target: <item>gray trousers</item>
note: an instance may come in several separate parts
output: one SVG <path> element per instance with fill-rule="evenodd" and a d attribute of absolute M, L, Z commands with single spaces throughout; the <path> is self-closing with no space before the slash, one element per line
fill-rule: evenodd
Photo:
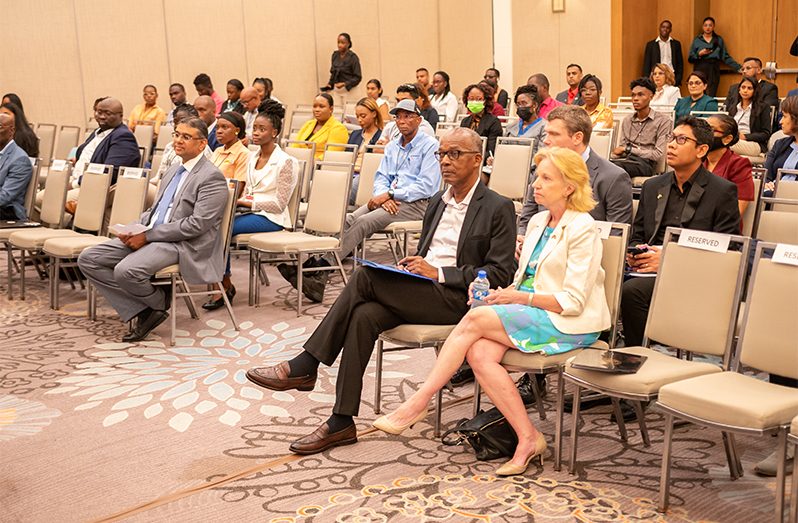
<path fill-rule="evenodd" d="M 84 274 L 120 315 L 122 321 L 128 321 L 146 308 L 157 310 L 167 310 L 166 293 L 152 285 L 151 278 L 156 272 L 170 265 L 178 263 L 178 252 L 176 244 L 167 242 L 150 243 L 134 252 L 118 239 L 113 239 L 100 245 L 84 250 L 78 258 L 78 266 Z"/>
<path fill-rule="evenodd" d="M 424 199 L 413 202 L 400 202 L 398 213 L 394 216 L 380 207 L 372 211 L 365 205 L 350 213 L 346 217 L 341 244 L 341 257 L 349 256 L 364 239 L 381 230 L 393 222 L 422 220 L 427 209 L 428 199 Z"/>

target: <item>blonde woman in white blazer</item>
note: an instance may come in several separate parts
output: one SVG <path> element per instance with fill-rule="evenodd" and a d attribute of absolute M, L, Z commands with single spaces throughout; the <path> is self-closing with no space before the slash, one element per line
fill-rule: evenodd
<path fill-rule="evenodd" d="M 563 148 L 551 148 L 539 151 L 535 157 L 537 178 L 534 184 L 536 202 L 549 209 L 535 215 L 531 220 L 519 260 L 520 264 L 512 288 L 491 290 L 485 301 L 489 306 L 472 309 L 457 326 L 445 343 L 430 374 L 420 388 L 393 413 L 376 420 L 374 425 L 387 432 L 399 433 L 426 415 L 429 401 L 467 359 L 482 387 L 516 432 L 519 442 L 512 459 L 496 470 L 497 475 L 523 474 L 531 460 L 546 451 L 546 440 L 530 422 L 526 409 L 512 379 L 500 363 L 505 352 L 513 347 L 524 352 L 555 354 L 592 344 L 611 323 L 603 287 L 604 273 L 601 267 L 602 245 L 592 217 L 588 213 L 595 205 L 585 163 L 579 154 Z"/>
<path fill-rule="evenodd" d="M 278 231 L 292 226 L 291 218 L 288 210 L 288 203 L 298 182 L 299 172 L 298 161 L 282 150 L 276 142 L 276 138 L 280 133 L 282 122 L 285 112 L 280 103 L 268 99 L 262 110 L 256 117 L 253 124 L 253 144 L 261 146 L 259 150 L 251 153 L 248 163 L 244 190 L 236 206 L 248 208 L 252 211 L 235 216 L 231 235 Z M 227 267 L 222 283 L 231 303 L 236 292 L 231 280 L 230 260 L 228 256 Z M 224 298 L 219 294 L 210 298 L 203 306 L 206 310 L 213 310 L 224 306 Z"/>

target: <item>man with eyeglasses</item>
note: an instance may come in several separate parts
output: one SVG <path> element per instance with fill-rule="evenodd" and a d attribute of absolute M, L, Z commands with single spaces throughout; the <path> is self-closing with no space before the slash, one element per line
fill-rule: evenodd
<path fill-rule="evenodd" d="M 772 107 L 778 107 L 780 101 L 778 91 L 778 86 L 761 78 L 762 68 L 762 60 L 756 57 L 746 57 L 743 62 L 740 71 L 742 77 L 752 77 L 756 79 L 758 83 L 758 96 L 760 101 Z M 736 97 L 739 89 L 739 82 L 730 85 L 727 95 L 727 100 Z"/>
<path fill-rule="evenodd" d="M 515 237 L 515 216 L 512 202 L 487 188 L 479 179 L 482 157 L 481 137 L 468 128 L 458 128 L 442 137 L 437 153 L 443 178 L 448 187 L 431 198 L 425 214 L 417 254 L 400 260 L 399 268 L 422 278 L 370 267 L 362 267 L 356 270 L 328 313 L 304 345 L 304 351 L 291 360 L 268 367 L 250 369 L 247 373 L 248 380 L 267 389 L 311 391 L 315 388 L 320 364 L 331 366 L 342 352 L 336 379 L 336 398 L 332 416 L 315 431 L 291 444 L 290 450 L 298 454 L 314 454 L 333 447 L 357 443 L 357 434 L 353 418 L 358 414 L 363 377 L 379 333 L 403 324 L 433 324 L 448 325 L 457 323 L 467 312 L 467 290 L 479 270 L 486 270 L 492 288 L 509 285 L 516 268 L 513 252 Z"/>
<path fill-rule="evenodd" d="M 121 234 L 116 238 L 86 250 L 79 256 L 78 265 L 83 273 L 110 303 L 123 321 L 136 320 L 133 330 L 121 338 L 125 342 L 139 342 L 168 317 L 171 299 L 164 286 L 154 287 L 150 278 L 168 265 L 179 264 L 181 275 L 188 284 L 210 284 L 221 280 L 225 264 L 220 228 L 227 197 L 227 184 L 223 175 L 202 153 L 207 146 L 208 128 L 200 118 L 192 117 L 181 121 L 173 135 L 175 151 L 181 159 L 181 163 L 171 167 L 162 180 L 154 205 L 143 213 L 140 220 L 145 230 L 134 234 Z"/>

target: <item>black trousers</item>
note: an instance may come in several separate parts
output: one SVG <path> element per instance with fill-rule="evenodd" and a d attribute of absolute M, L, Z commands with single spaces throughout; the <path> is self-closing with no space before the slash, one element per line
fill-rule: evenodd
<path fill-rule="evenodd" d="M 350 280 L 325 317 L 305 344 L 304 349 L 327 366 L 331 366 L 343 352 L 336 383 L 336 400 L 333 410 L 335 414 L 354 416 L 358 414 L 362 389 L 363 376 L 380 333 L 405 323 L 446 325 L 458 323 L 468 310 L 466 291 L 447 287 L 438 283 L 362 266 L 354 272 Z"/>
<path fill-rule="evenodd" d="M 716 59 L 699 59 L 694 65 L 694 70 L 703 72 L 707 77 L 708 81 L 705 93 L 712 98 L 716 96 L 719 84 L 720 72 L 720 61 Z"/>
<path fill-rule="evenodd" d="M 623 283 L 621 299 L 621 313 L 625 344 L 627 346 L 638 346 L 642 344 L 650 305 L 656 280 L 656 277 L 632 277 Z"/>
<path fill-rule="evenodd" d="M 625 170 L 630 177 L 630 178 L 641 177 L 652 177 L 655 173 L 655 164 L 651 161 L 633 154 L 629 154 L 627 157 L 612 159 L 611 162 Z"/>

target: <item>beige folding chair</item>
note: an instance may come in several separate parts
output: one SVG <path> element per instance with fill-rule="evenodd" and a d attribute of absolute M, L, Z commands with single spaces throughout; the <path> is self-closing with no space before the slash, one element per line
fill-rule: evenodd
<path fill-rule="evenodd" d="M 752 236 L 752 234 L 754 223 L 757 213 L 762 195 L 763 184 L 761 178 L 753 178 L 754 188 L 754 201 L 750 202 L 746 208 L 741 218 L 742 222 L 742 232 L 743 236 Z"/>
<path fill-rule="evenodd" d="M 354 165 L 357 155 L 357 145 L 351 144 L 344 144 L 326 143 L 324 149 L 323 162 L 330 162 L 338 164 L 342 164 L 342 168 L 346 169 L 345 165 L 348 164 Z"/>
<path fill-rule="evenodd" d="M 172 133 L 174 130 L 173 126 L 164 124 L 161 127 L 159 131 L 155 146 L 156 151 L 158 149 L 163 150 L 172 140 Z"/>
<path fill-rule="evenodd" d="M 614 131 L 613 127 L 608 129 L 593 129 L 590 141 L 590 148 L 594 151 L 601 157 L 608 160 L 611 154 L 614 135 Z"/>
<path fill-rule="evenodd" d="M 70 152 L 79 145 L 81 131 L 81 127 L 70 125 L 61 125 L 53 155 L 53 159 L 68 159 Z"/>
<path fill-rule="evenodd" d="M 42 162 L 39 158 L 29 158 L 32 166 L 32 176 L 26 189 L 25 202 L 26 217 L 30 219 L 35 202 Z M 0 242 L 2 242 L 7 254 L 7 268 L 9 272 L 8 283 L 8 289 L 7 291 L 9 300 L 13 299 L 10 275 L 14 268 L 18 269 L 9 240 L 10 235 L 14 232 L 27 229 L 24 226 L 17 228 L 8 228 L 0 229 Z M 64 191 L 64 198 L 67 192 Z M 68 170 L 66 166 L 63 167 Z"/>
<path fill-rule="evenodd" d="M 303 295 L 302 290 L 304 272 L 323 270 L 339 270 L 345 284 L 347 279 L 340 256 L 339 248 L 345 220 L 352 175 L 352 171 L 332 170 L 323 162 L 319 162 L 320 169 L 313 176 L 307 210 L 302 230 L 261 233 L 253 235 L 249 240 L 250 264 L 249 301 L 259 306 L 260 286 L 253 276 L 261 265 L 263 256 L 289 256 L 297 261 L 297 316 L 301 316 Z M 309 255 L 331 253 L 335 259 L 335 263 L 329 267 L 304 268 L 303 264 Z"/>
<path fill-rule="evenodd" d="M 792 523 L 798 523 L 798 478 L 798 459 L 793 459 L 793 467 L 790 511 L 789 520 Z M 798 415 L 792 420 L 791 425 L 790 432 L 787 437 L 789 443 L 793 445 L 794 454 L 798 456 Z"/>
<path fill-rule="evenodd" d="M 767 210 L 766 208 L 769 204 L 778 205 L 783 209 L 789 208 L 798 209 L 798 200 L 766 197 L 762 196 L 759 201 L 758 212 L 753 226 L 752 237 L 762 241 L 778 243 L 798 244 L 798 212 L 786 210 Z"/>
<path fill-rule="evenodd" d="M 383 154 L 374 151 L 383 147 L 369 145 L 365 147 L 358 180 L 358 185 L 355 200 L 355 206 L 356 208 L 366 204 L 373 196 L 373 190 L 376 173 L 384 156 Z"/>
<path fill-rule="evenodd" d="M 36 129 L 36 134 L 39 139 L 39 156 L 42 160 L 42 164 L 45 166 L 49 166 L 53 156 L 57 127 L 55 124 L 43 123 L 38 123 Z"/>
<path fill-rule="evenodd" d="M 660 390 L 656 406 L 665 412 L 665 429 L 661 475 L 659 509 L 663 512 L 668 508 L 669 498 L 671 450 L 674 417 L 721 431 L 724 436 L 732 481 L 742 476 L 743 470 L 734 446 L 733 433 L 739 433 L 751 436 L 777 436 L 777 465 L 775 516 L 773 521 L 783 521 L 786 466 L 787 434 L 793 419 L 798 413 L 798 389 L 772 384 L 743 372 L 743 367 L 798 380 L 798 325 L 794 316 L 795 297 L 798 293 L 798 267 L 794 260 L 775 257 L 776 244 L 761 242 L 757 246 L 747 296 L 747 303 L 737 350 L 731 367 L 724 372 L 708 374 L 663 385 Z M 780 245 L 786 251 L 798 256 L 798 245 Z M 766 259 L 766 253 L 773 255 L 772 259 Z"/>
<path fill-rule="evenodd" d="M 298 132 L 306 122 L 314 118 L 312 108 L 309 110 L 301 109 L 296 109 L 292 112 L 290 122 L 289 130 L 289 134 L 292 134 Z"/>
<path fill-rule="evenodd" d="M 492 171 L 490 177 L 490 189 L 514 201 L 517 206 L 522 203 L 526 196 L 529 183 L 533 149 L 533 140 L 528 138 L 506 137 L 498 137 L 496 143 Z M 483 154 L 485 143 L 483 142 Z"/>
<path fill-rule="evenodd" d="M 103 226 L 113 166 L 101 164 L 89 164 L 83 174 L 80 191 L 73 221 L 72 229 L 59 229 L 39 228 L 15 232 L 10 235 L 9 242 L 12 247 L 20 250 L 21 299 L 25 300 L 26 275 L 25 266 L 26 252 L 30 252 L 34 259 L 41 259 L 43 255 L 42 249 L 44 244 L 48 239 L 78 234 L 75 229 L 99 234 Z M 44 204 L 42 212 L 44 215 Z"/>
<path fill-rule="evenodd" d="M 115 236 L 109 231 L 109 236 L 76 233 L 73 235 L 56 237 L 44 241 L 42 249 L 45 255 L 50 256 L 50 307 L 55 310 L 59 310 L 59 276 L 61 267 L 77 267 L 77 257 L 86 249 L 103 243 Z M 118 224 L 125 225 L 139 221 L 143 210 L 148 184 L 148 170 L 128 167 L 121 167 L 115 190 L 120 196 L 115 198 L 111 208 L 109 223 L 113 226 Z M 92 316 L 91 310 L 88 316 Z"/>
<path fill-rule="evenodd" d="M 154 134 L 154 125 L 148 124 L 142 122 L 138 122 L 133 133 L 140 149 L 143 149 L 142 158 L 142 162 L 148 161 L 150 152 L 153 146 Z"/>
<path fill-rule="evenodd" d="M 641 402 L 656 399 L 660 388 L 669 383 L 705 374 L 718 373 L 727 368 L 731 359 L 737 317 L 751 238 L 718 234 L 717 238 L 727 239 L 733 248 L 721 253 L 680 245 L 676 239 L 692 231 L 667 227 L 660 259 L 660 266 L 649 311 L 643 346 L 622 348 L 617 351 L 648 357 L 635 374 L 612 374 L 576 368 L 570 362 L 566 362 L 563 374 L 564 380 L 575 387 L 573 406 L 569 472 L 575 473 L 576 464 L 581 392 L 583 388 L 611 396 L 622 440 L 626 441 L 627 437 L 619 400 L 624 399 L 631 400 L 635 408 L 644 445 L 650 446 Z M 722 365 L 680 359 L 650 348 L 652 342 L 692 354 L 702 354 L 722 358 Z M 673 327 L 678 318 L 678 328 Z"/>
<path fill-rule="evenodd" d="M 288 140 L 283 151 L 299 160 L 304 162 L 303 184 L 300 196 L 300 201 L 306 201 L 308 197 L 310 184 L 315 170 L 315 158 L 317 143 L 310 141 Z"/>
<path fill-rule="evenodd" d="M 798 180 L 787 180 L 782 178 L 786 175 L 798 176 L 798 170 L 778 169 L 774 186 L 773 197 L 780 199 L 798 200 Z M 773 204 L 773 211 L 798 212 L 798 206 L 779 204 Z"/>
<path fill-rule="evenodd" d="M 440 139 L 449 132 L 454 129 L 460 127 L 459 121 L 455 122 L 439 122 L 436 127 L 435 134 L 436 138 Z"/>

